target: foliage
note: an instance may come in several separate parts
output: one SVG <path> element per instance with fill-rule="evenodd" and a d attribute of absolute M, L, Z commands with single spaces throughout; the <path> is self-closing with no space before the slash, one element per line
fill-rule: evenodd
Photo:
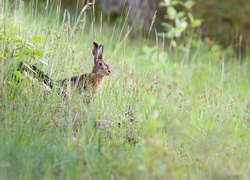
<path fill-rule="evenodd" d="M 130 39 L 125 24 L 121 28 L 95 24 L 95 19 L 84 27 L 78 29 L 78 24 L 59 24 L 59 15 L 51 11 L 44 16 L 38 14 L 32 15 L 23 8 L 18 8 L 13 11 L 8 9 L 0 14 L 4 19 L 0 19 L 1 29 L 0 50 L 1 54 L 0 65 L 0 174 L 2 179 L 160 179 L 246 179 L 250 176 L 249 158 L 250 140 L 248 103 L 250 80 L 249 61 L 239 63 L 230 50 L 224 51 L 219 46 L 209 51 L 203 41 L 196 38 L 190 43 L 190 48 L 178 46 L 174 53 L 166 48 L 161 41 L 154 42 L 150 41 L 146 44 L 144 39 Z M 12 73 L 15 69 L 19 61 L 34 63 L 55 80 L 90 71 L 93 63 L 90 53 L 93 40 L 105 45 L 104 57 L 111 67 L 112 76 L 105 78 L 102 95 L 97 95 L 89 105 L 82 104 L 82 94 L 71 92 L 70 98 L 63 100 L 56 90 L 46 93 L 41 90 L 40 86 L 30 83 L 29 78 L 24 78 L 17 84 L 13 79 Z M 115 126 L 99 129 L 94 125 L 101 120 L 103 122 L 113 122 Z M 79 23 L 83 20 L 81 16 Z"/>
<path fill-rule="evenodd" d="M 166 12 L 165 19 L 170 20 L 167 22 L 163 22 L 161 26 L 165 27 L 166 32 L 159 35 L 164 36 L 165 36 L 171 39 L 175 39 L 181 37 L 183 33 L 191 28 L 195 28 L 201 26 L 202 20 L 200 19 L 195 19 L 192 14 L 192 9 L 196 2 L 192 0 L 185 1 L 179 0 L 169 1 L 171 0 L 164 0 L 166 1 L 160 3 L 161 8 L 162 7 L 166 7 Z M 176 8 L 179 4 L 180 5 L 186 9 L 183 11 Z M 172 40 L 172 45 L 176 47 L 176 42 Z"/>
<path fill-rule="evenodd" d="M 242 51 L 248 53 L 249 51 L 249 29 L 250 25 L 249 21 L 250 11 L 250 2 L 247 0 L 219 0 L 221 1 L 215 0 L 205 1 L 198 2 L 194 9 L 195 14 L 200 18 L 205 20 L 202 26 L 203 34 L 205 36 L 209 36 L 212 38 L 216 39 L 219 43 L 225 47 L 233 46 L 235 50 L 239 53 Z"/>
<path fill-rule="evenodd" d="M 185 1 L 179 0 L 129 0 L 125 1 L 121 0 L 97 0 L 94 6 L 96 18 L 103 20 L 107 19 L 109 21 L 117 23 L 120 20 L 126 21 L 127 17 L 131 21 L 130 25 L 132 25 L 134 30 L 138 33 L 138 30 L 145 29 L 144 33 L 150 33 L 152 29 L 156 28 L 158 32 L 165 32 L 164 36 L 176 38 L 173 35 L 181 36 L 183 32 L 187 33 L 193 30 L 192 25 L 200 27 L 201 31 L 203 37 L 208 37 L 220 43 L 224 47 L 232 46 L 237 53 L 241 55 L 241 52 L 249 53 L 249 19 L 250 5 L 249 0 L 212 0 L 208 1 L 196 0 L 189 0 Z M 78 14 L 86 3 L 93 1 L 73 0 L 49 0 L 51 1 L 44 0 L 36 1 L 32 0 L 22 1 L 10 0 L 4 2 L 11 2 L 10 4 L 16 4 L 12 2 L 24 2 L 26 4 L 31 3 L 34 8 L 41 8 L 43 6 L 49 7 L 44 11 L 45 15 L 50 9 L 49 5 L 54 6 L 56 2 L 60 2 L 58 9 L 64 9 L 62 13 L 67 12 Z M 176 13 L 183 18 L 179 17 L 177 22 L 168 18 L 172 16 Z M 161 26 L 162 21 L 166 21 L 164 24 L 164 30 Z M 36 10 L 31 10 L 32 14 L 36 12 Z M 185 12 L 185 16 L 180 13 L 177 12 Z M 201 19 L 203 20 L 201 26 L 200 26 Z M 162 6 L 158 7 L 159 2 Z M 171 7 L 167 8 L 169 4 Z M 164 16 L 165 15 L 170 16 L 168 17 Z"/>

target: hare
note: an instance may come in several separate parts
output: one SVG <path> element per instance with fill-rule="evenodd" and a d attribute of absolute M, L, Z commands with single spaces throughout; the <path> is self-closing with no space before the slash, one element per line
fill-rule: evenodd
<path fill-rule="evenodd" d="M 71 84 L 71 85 L 81 92 L 90 92 L 94 93 L 102 87 L 104 76 L 109 76 L 111 72 L 109 66 L 102 58 L 104 47 L 103 45 L 97 46 L 99 45 L 95 42 L 93 42 L 92 53 L 94 60 L 94 65 L 92 69 L 92 72 L 87 74 L 83 74 L 79 76 L 75 76 L 61 80 L 59 83 L 60 84 L 63 86 L 65 86 L 69 81 Z"/>

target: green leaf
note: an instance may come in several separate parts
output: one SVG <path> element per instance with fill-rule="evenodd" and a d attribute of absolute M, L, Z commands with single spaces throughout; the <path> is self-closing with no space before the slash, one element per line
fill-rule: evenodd
<path fill-rule="evenodd" d="M 181 11 L 176 14 L 176 18 L 181 18 L 185 16 L 185 13 Z"/>
<path fill-rule="evenodd" d="M 183 21 L 179 22 L 180 23 L 176 26 L 179 28 L 185 30 L 187 28 L 188 24 L 186 21 Z"/>
<path fill-rule="evenodd" d="M 43 38 L 38 36 L 35 36 L 33 40 L 36 44 L 37 43 L 43 40 Z"/>
<path fill-rule="evenodd" d="M 192 21 L 194 21 L 193 15 L 190 13 L 188 13 L 188 16 L 192 24 Z"/>
<path fill-rule="evenodd" d="M 186 22 L 187 24 L 187 19 L 188 18 L 184 17 L 180 19 L 176 18 L 175 21 L 175 26 L 179 26 L 181 23 Z"/>
<path fill-rule="evenodd" d="M 167 33 L 167 37 L 170 38 L 175 37 L 175 32 L 176 32 L 175 28 L 170 29 Z"/>
<path fill-rule="evenodd" d="M 14 39 L 14 42 L 21 43 L 22 43 L 22 40 L 20 39 Z"/>
<path fill-rule="evenodd" d="M 192 28 L 193 27 L 198 27 L 202 24 L 203 20 L 201 19 L 194 19 L 193 15 L 190 13 L 188 13 L 188 16 L 190 20 Z"/>
<path fill-rule="evenodd" d="M 175 1 L 171 1 L 171 5 L 175 6 L 176 5 L 180 4 L 179 0 Z"/>
<path fill-rule="evenodd" d="M 25 53 L 23 54 L 30 55 L 31 55 L 32 51 L 28 48 L 25 48 L 23 52 Z"/>
<path fill-rule="evenodd" d="M 174 47 L 178 46 L 177 45 L 176 41 L 174 40 L 171 41 L 171 46 Z"/>
<path fill-rule="evenodd" d="M 169 28 L 173 28 L 173 26 L 171 24 L 163 22 L 164 23 L 161 23 L 163 27 L 165 27 L 169 29 Z"/>
<path fill-rule="evenodd" d="M 197 27 L 201 26 L 201 25 L 203 21 L 202 19 L 196 19 L 191 23 L 192 27 Z"/>
<path fill-rule="evenodd" d="M 169 19 L 174 20 L 176 16 L 177 12 L 175 8 L 173 6 L 169 6 L 167 9 L 167 13 L 169 17 Z"/>
<path fill-rule="evenodd" d="M 166 7 L 170 6 L 171 3 L 172 5 L 172 1 L 170 0 L 164 0 L 164 1 L 159 3 L 159 6 L 162 7 Z"/>
<path fill-rule="evenodd" d="M 39 57 L 43 57 L 43 53 L 41 51 L 37 50 L 35 50 L 34 53 L 34 55 Z"/>
<path fill-rule="evenodd" d="M 16 70 L 15 72 L 15 76 L 19 79 L 22 79 L 22 75 L 23 76 L 21 72 Z"/>
<path fill-rule="evenodd" d="M 191 9 L 196 3 L 195 1 L 188 0 L 190 1 L 185 2 L 184 5 L 187 9 Z"/>
<path fill-rule="evenodd" d="M 4 35 L 0 34 L 0 40 L 4 39 L 6 37 Z"/>

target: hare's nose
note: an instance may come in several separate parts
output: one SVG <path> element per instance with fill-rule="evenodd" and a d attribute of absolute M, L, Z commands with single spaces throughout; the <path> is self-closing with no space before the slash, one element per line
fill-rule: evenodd
<path fill-rule="evenodd" d="M 111 72 L 109 69 L 108 71 L 109 75 Z"/>

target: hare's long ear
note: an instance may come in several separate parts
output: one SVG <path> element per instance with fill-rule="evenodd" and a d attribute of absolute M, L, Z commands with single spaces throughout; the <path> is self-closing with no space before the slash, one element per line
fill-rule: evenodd
<path fill-rule="evenodd" d="M 103 52 L 104 50 L 104 46 L 102 45 L 100 45 L 98 49 L 98 51 L 97 55 L 98 59 L 102 59 Z"/>
<path fill-rule="evenodd" d="M 98 49 L 98 44 L 95 42 L 93 42 L 92 52 L 93 58 L 94 56 L 94 61 L 98 60 L 97 59 Z"/>

